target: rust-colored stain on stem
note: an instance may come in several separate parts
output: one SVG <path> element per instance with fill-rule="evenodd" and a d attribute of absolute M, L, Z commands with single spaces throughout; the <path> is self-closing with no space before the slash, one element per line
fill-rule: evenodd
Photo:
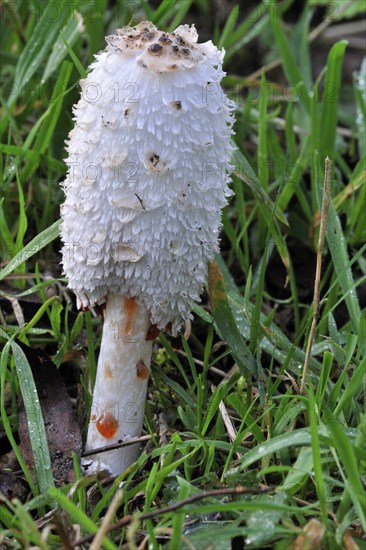
<path fill-rule="evenodd" d="M 139 378 L 141 380 L 146 380 L 149 376 L 149 370 L 147 366 L 145 364 L 143 360 L 139 360 L 136 365 L 136 372 L 137 378 Z"/>
<path fill-rule="evenodd" d="M 123 297 L 123 307 L 126 314 L 126 320 L 124 328 L 124 336 L 130 336 L 133 332 L 134 323 L 138 308 L 138 305 L 135 298 L 131 298 Z"/>
<path fill-rule="evenodd" d="M 118 422 L 110 411 L 106 411 L 108 412 L 103 413 L 96 423 L 96 427 L 100 434 L 107 439 L 113 438 L 117 431 L 119 424 Z"/>
<path fill-rule="evenodd" d="M 105 379 L 107 380 L 111 380 L 113 377 L 112 371 L 110 366 L 109 363 L 106 363 L 104 367 L 104 371 Z"/>

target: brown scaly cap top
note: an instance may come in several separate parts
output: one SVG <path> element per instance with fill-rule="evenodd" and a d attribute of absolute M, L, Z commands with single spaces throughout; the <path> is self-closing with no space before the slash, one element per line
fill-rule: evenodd
<path fill-rule="evenodd" d="M 182 25 L 173 32 L 169 33 L 158 30 L 151 22 L 143 22 L 134 27 L 126 27 L 117 30 L 115 35 L 106 37 L 108 48 L 115 52 L 120 52 L 125 55 L 130 52 L 135 54 L 136 50 L 140 50 L 141 54 L 137 61 L 140 66 L 155 72 L 163 73 L 192 67 L 206 58 L 214 48 L 211 41 L 203 44 L 197 44 L 198 36 L 194 26 Z"/>

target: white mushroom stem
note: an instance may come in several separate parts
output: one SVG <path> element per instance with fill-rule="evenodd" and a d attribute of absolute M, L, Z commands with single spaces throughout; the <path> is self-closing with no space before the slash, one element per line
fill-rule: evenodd
<path fill-rule="evenodd" d="M 107 298 L 103 331 L 91 412 L 86 445 L 88 451 L 131 439 L 141 435 L 144 416 L 144 410 L 152 349 L 152 341 L 147 341 L 146 338 L 150 323 L 148 311 L 133 298 L 128 298 L 112 293 Z M 136 444 L 90 456 L 83 461 L 83 466 L 86 473 L 103 470 L 107 470 L 113 475 L 119 474 L 137 460 L 140 445 Z"/>

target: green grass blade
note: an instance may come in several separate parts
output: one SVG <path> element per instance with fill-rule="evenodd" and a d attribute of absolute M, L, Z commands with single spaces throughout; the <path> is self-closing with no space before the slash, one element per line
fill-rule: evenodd
<path fill-rule="evenodd" d="M 202 436 L 205 436 L 211 421 L 216 414 L 219 407 L 220 403 L 223 399 L 227 391 L 227 387 L 223 384 L 218 386 L 214 391 L 211 397 L 207 406 L 207 410 L 206 415 L 204 419 L 204 423 L 201 432 Z"/>
<path fill-rule="evenodd" d="M 267 134 L 267 119 L 268 97 L 268 89 L 264 71 L 261 78 L 259 109 L 259 117 L 258 140 L 257 160 L 259 177 L 262 188 L 267 192 L 268 191 L 269 175 L 268 157 Z"/>
<path fill-rule="evenodd" d="M 256 287 L 255 304 L 252 313 L 250 328 L 250 351 L 254 354 L 257 348 L 259 348 L 259 341 L 262 334 L 262 328 L 260 320 L 265 284 L 265 275 L 268 263 L 270 243 L 269 235 L 269 231 L 268 229 L 263 254 L 259 266 L 260 267 L 259 272 L 258 283 Z"/>
<path fill-rule="evenodd" d="M 64 58 L 68 54 L 65 44 L 65 40 L 72 47 L 75 43 L 84 29 L 82 15 L 75 11 L 71 16 L 69 20 L 60 32 L 60 34 L 55 42 L 51 53 L 48 59 L 41 81 L 44 82 L 48 79 L 59 66 Z"/>
<path fill-rule="evenodd" d="M 348 43 L 345 39 L 334 45 L 330 51 L 328 57 L 325 81 L 323 94 L 321 118 L 320 131 L 320 161 L 322 166 L 327 155 L 333 162 L 335 159 L 335 151 L 336 131 L 338 119 L 338 108 L 341 83 L 342 69 L 342 64 L 346 48 Z"/>
<path fill-rule="evenodd" d="M 276 42 L 287 80 L 293 86 L 297 86 L 297 94 L 308 112 L 310 112 L 310 99 L 309 92 L 304 84 L 304 80 L 298 66 L 295 58 L 292 52 L 292 49 L 280 25 L 278 14 L 278 3 L 274 0 L 270 0 L 270 18 Z"/>
<path fill-rule="evenodd" d="M 156 373 L 158 377 L 162 379 L 173 391 L 175 393 L 181 398 L 183 403 L 191 407 L 195 407 L 195 402 L 192 398 L 182 387 L 182 386 L 173 380 L 172 380 L 160 369 L 158 369 L 153 366 L 153 373 Z"/>
<path fill-rule="evenodd" d="M 178 513 L 174 514 L 173 518 L 172 527 L 172 536 L 169 544 L 170 548 L 179 548 L 185 521 L 186 515 L 184 511 L 179 511 Z M 178 500 L 185 500 L 189 496 L 191 491 L 191 487 L 185 480 L 179 479 L 180 491 L 179 490 Z"/>
<path fill-rule="evenodd" d="M 310 90 L 312 83 L 310 52 L 309 41 L 309 27 L 313 14 L 312 10 L 310 10 L 308 5 L 305 4 L 303 11 L 295 28 L 295 41 L 294 39 L 295 52 L 297 52 L 297 61 L 307 89 Z"/>
<path fill-rule="evenodd" d="M 289 161 L 294 164 L 298 156 L 296 142 L 296 138 L 294 130 L 293 113 L 293 103 L 290 102 L 287 107 L 286 112 L 285 118 L 286 124 L 285 128 L 286 142 L 287 149 L 289 157 Z"/>
<path fill-rule="evenodd" d="M 356 120 L 358 135 L 358 149 L 360 158 L 365 157 L 366 153 L 366 93 L 365 89 L 366 77 L 366 57 L 364 57 L 360 70 L 355 76 L 354 81 L 354 87 L 357 104 L 357 113 Z"/>
<path fill-rule="evenodd" d="M 327 234 L 326 235 L 327 241 L 334 265 L 334 268 L 338 282 L 345 300 L 355 334 L 358 334 L 358 330 L 361 312 L 357 295 L 355 291 L 355 285 L 347 251 L 347 242 L 342 229 L 341 222 L 331 201 L 329 205 Z"/>
<path fill-rule="evenodd" d="M 354 449 L 341 424 L 332 415 L 327 416 L 327 428 L 331 434 L 332 438 L 332 445 L 336 451 L 343 465 L 347 475 L 348 492 L 358 515 L 363 530 L 366 531 L 366 519 L 365 498 L 365 494 L 359 474 L 357 460 L 355 454 Z"/>
<path fill-rule="evenodd" d="M 336 418 L 339 414 L 349 402 L 356 393 L 362 391 L 363 387 L 364 387 L 363 382 L 366 372 L 366 355 L 354 372 L 349 382 L 344 389 L 341 394 L 338 402 L 334 411 L 334 415 Z"/>
<path fill-rule="evenodd" d="M 243 153 L 238 148 L 233 152 L 232 161 L 234 164 L 234 173 L 239 179 L 247 184 L 260 205 L 263 205 L 264 209 L 264 214 L 269 215 L 273 210 L 278 221 L 288 227 L 288 222 L 286 217 L 282 211 L 275 204 L 270 197 L 262 187 L 260 182 L 252 167 Z"/>
<path fill-rule="evenodd" d="M 75 504 L 70 500 L 58 489 L 51 487 L 48 491 L 48 495 L 50 499 L 56 502 L 59 506 L 65 510 L 70 518 L 74 524 L 80 525 L 86 532 L 91 533 L 96 533 L 98 530 L 98 526 Z M 117 546 L 110 540 L 106 536 L 103 540 L 103 547 L 107 550 L 117 550 Z"/>
<path fill-rule="evenodd" d="M 50 14 L 48 9 L 44 10 L 31 38 L 21 54 L 16 68 L 12 93 L 10 95 L 11 104 L 13 104 L 21 92 L 35 73 L 43 64 L 46 56 L 55 42 L 58 33 L 67 19 L 68 9 L 65 9 L 65 0 L 60 0 L 57 6 L 58 12 L 58 16 L 50 26 Z"/>
<path fill-rule="evenodd" d="M 159 4 L 159 5 L 154 12 L 150 15 L 149 20 L 159 27 L 166 16 L 169 18 L 170 11 L 172 5 L 171 0 L 162 0 Z"/>
<path fill-rule="evenodd" d="M 313 469 L 313 455 L 311 447 L 302 447 L 299 452 L 297 458 L 295 462 L 289 470 L 289 472 L 286 478 L 281 487 L 288 495 L 293 495 L 297 493 L 306 482 L 309 476 Z"/>
<path fill-rule="evenodd" d="M 18 157 L 32 160 L 38 160 L 47 166 L 49 165 L 59 172 L 63 173 L 65 170 L 65 165 L 62 161 L 55 158 L 55 157 L 44 154 L 40 154 L 38 151 L 28 148 L 25 151 L 24 147 L 21 147 L 13 145 L 4 144 L 0 144 L 0 152 L 5 154 L 12 155 Z"/>
<path fill-rule="evenodd" d="M 34 496 L 38 494 L 37 488 L 34 483 L 32 477 L 21 453 L 14 437 L 6 410 L 5 405 L 5 378 L 7 370 L 7 365 L 11 344 L 11 340 L 8 338 L 6 333 L 0 328 L 0 336 L 8 341 L 5 344 L 0 355 L 0 407 L 2 424 L 8 440 L 11 445 L 16 457 L 23 472 L 26 480 Z"/>
<path fill-rule="evenodd" d="M 53 92 L 51 96 L 50 103 L 53 106 L 52 110 L 48 111 L 48 117 L 44 119 L 44 123 L 38 134 L 33 147 L 34 150 L 43 153 L 49 145 L 58 120 L 60 116 L 62 106 L 65 92 L 70 78 L 73 66 L 70 62 L 64 61 L 61 67 Z"/>
<path fill-rule="evenodd" d="M 309 138 L 307 137 L 303 142 L 301 150 L 296 160 L 287 180 L 285 182 L 280 192 L 279 197 L 277 202 L 279 207 L 280 211 L 285 211 L 292 197 L 297 191 L 300 184 L 302 180 L 304 172 L 307 166 L 308 153 L 309 145 Z"/>
<path fill-rule="evenodd" d="M 169 31 L 174 31 L 178 26 L 182 24 L 183 20 L 191 6 L 193 0 L 180 0 L 181 1 L 175 5 L 179 6 L 177 12 L 168 28 Z"/>
<path fill-rule="evenodd" d="M 41 250 L 59 236 L 59 228 L 62 220 L 57 220 L 54 224 L 40 233 L 21 250 L 7 265 L 7 266 L 0 271 L 0 280 L 3 280 L 19 266 Z"/>
<path fill-rule="evenodd" d="M 26 232 L 28 224 L 27 217 L 25 210 L 25 200 L 23 190 L 19 180 L 19 176 L 17 172 L 16 176 L 17 176 L 18 197 L 19 205 L 19 216 L 18 229 L 16 239 L 16 247 L 18 251 L 23 246 L 23 242 L 24 236 Z"/>
<path fill-rule="evenodd" d="M 238 4 L 234 6 L 227 19 L 219 41 L 217 45 L 219 49 L 224 48 L 226 49 L 226 42 L 230 40 L 232 33 L 238 18 L 239 12 L 239 6 Z"/>
<path fill-rule="evenodd" d="M 329 384 L 331 370 L 333 365 L 334 355 L 327 351 L 324 352 L 323 361 L 320 377 L 316 393 L 316 403 L 320 411 L 321 409 L 322 403 Z"/>
<path fill-rule="evenodd" d="M 305 352 L 298 345 L 301 338 L 303 337 L 305 328 L 299 334 L 294 344 L 288 338 L 274 322 L 268 325 L 266 316 L 261 312 L 261 322 L 266 328 L 266 334 L 261 340 L 261 349 L 278 360 L 282 366 L 280 372 L 282 375 L 284 369 L 294 369 L 298 375 L 298 366 L 303 364 L 305 359 Z M 217 260 L 224 277 L 225 286 L 228 290 L 228 298 L 231 309 L 234 315 L 239 332 L 243 335 L 246 340 L 249 340 L 253 305 L 242 297 L 238 289 L 233 281 L 223 260 L 217 257 Z M 321 365 L 313 356 L 310 361 L 312 368 L 316 371 L 320 371 Z M 273 391 L 275 391 L 279 382 L 279 378 L 273 386 Z M 206 319 L 208 313 L 204 313 Z M 211 320 L 207 318 L 207 323 Z"/>
<path fill-rule="evenodd" d="M 248 185 L 257 200 L 257 205 L 261 213 L 262 218 L 267 224 L 270 229 L 271 234 L 283 263 L 287 269 L 290 261 L 286 243 L 281 233 L 278 221 L 288 227 L 288 222 L 284 214 L 273 202 L 262 187 L 257 177 L 249 163 L 241 151 L 237 150 L 233 154 L 233 161 L 235 165 L 234 174 Z M 272 218 L 272 212 L 274 212 L 274 216 Z"/>
<path fill-rule="evenodd" d="M 257 6 L 249 12 L 247 16 L 231 34 L 231 35 L 227 37 L 226 46 L 227 50 L 225 58 L 227 62 L 236 52 L 241 50 L 241 48 L 263 32 L 264 32 L 269 21 L 268 9 L 264 2 L 262 5 L 264 13 L 258 18 L 258 8 Z M 240 9 L 243 4 L 239 4 Z"/>
<path fill-rule="evenodd" d="M 29 331 L 30 329 L 34 327 L 43 315 L 46 312 L 50 305 L 55 304 L 53 303 L 58 302 L 61 307 L 62 307 L 60 303 L 60 298 L 57 296 L 51 296 L 51 297 L 47 299 L 37 311 L 31 320 L 27 323 L 21 328 L 20 333 L 22 335 L 26 335 Z"/>
<path fill-rule="evenodd" d="M 224 279 L 217 262 L 213 261 L 209 263 L 209 281 L 208 286 L 212 312 L 217 326 L 220 337 L 227 342 L 232 351 L 233 356 L 242 370 L 243 374 L 246 376 L 250 373 L 256 380 L 258 377 L 257 366 L 255 360 L 244 339 L 238 330 L 235 320 L 228 301 L 224 283 Z"/>
<path fill-rule="evenodd" d="M 85 29 L 88 37 L 89 42 L 88 63 L 92 62 L 94 58 L 93 56 L 101 49 L 101 45 L 104 44 L 105 28 L 105 16 L 110 10 L 107 0 L 93 0 L 86 2 L 79 2 L 79 8 L 84 20 Z M 76 41 L 72 33 L 70 37 L 63 29 L 62 34 L 70 46 Z M 116 6 L 119 10 L 123 9 L 123 12 L 128 6 L 128 2 L 126 2 L 127 6 Z"/>
<path fill-rule="evenodd" d="M 79 73 L 81 78 L 86 78 L 87 74 L 87 71 L 73 50 L 66 38 L 65 39 L 61 33 L 61 37 L 64 44 L 75 66 Z"/>
<path fill-rule="evenodd" d="M 6 219 L 5 214 L 3 207 L 4 202 L 5 198 L 0 199 L 0 241 L 2 256 L 4 260 L 12 258 L 17 251 L 13 236 L 10 229 Z"/>
<path fill-rule="evenodd" d="M 282 434 L 271 439 L 254 448 L 247 452 L 241 461 L 240 468 L 242 470 L 247 468 L 256 462 L 261 461 L 263 457 L 277 452 L 284 448 L 307 446 L 311 445 L 311 436 L 309 430 L 306 428 L 302 428 L 292 432 Z"/>
<path fill-rule="evenodd" d="M 315 482 L 316 490 L 322 515 L 322 521 L 326 526 L 328 522 L 328 514 L 326 500 L 325 486 L 322 467 L 320 446 L 319 429 L 319 425 L 315 398 L 311 388 L 309 388 L 309 402 L 308 411 L 310 423 L 311 441 Z"/>
<path fill-rule="evenodd" d="M 27 359 L 22 349 L 13 341 L 11 345 L 20 387 L 27 419 L 28 428 L 30 440 L 34 457 L 35 468 L 36 476 L 39 488 L 41 494 L 46 493 L 48 489 L 54 485 L 51 467 L 51 462 L 43 417 L 38 396 L 31 369 Z"/>

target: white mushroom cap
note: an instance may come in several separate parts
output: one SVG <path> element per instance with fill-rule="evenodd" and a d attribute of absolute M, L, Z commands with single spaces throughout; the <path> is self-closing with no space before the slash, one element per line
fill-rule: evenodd
<path fill-rule="evenodd" d="M 188 316 L 193 302 L 198 300 L 206 277 L 207 263 L 217 251 L 222 209 L 231 193 L 228 187 L 230 166 L 233 104 L 221 90 L 223 52 L 219 52 L 212 42 L 198 45 L 195 27 L 181 26 L 172 33 L 159 32 L 153 24 L 145 22 L 133 28 L 127 27 L 108 37 L 106 50 L 98 54 L 87 77 L 82 83 L 81 99 L 74 109 L 75 128 L 71 131 L 67 146 L 69 171 L 63 185 L 66 196 L 62 209 L 63 266 L 70 286 L 76 293 L 79 307 L 90 307 L 105 300 L 109 292 L 135 298 L 151 312 L 151 322 L 163 328 L 170 322 L 174 334 Z"/>

